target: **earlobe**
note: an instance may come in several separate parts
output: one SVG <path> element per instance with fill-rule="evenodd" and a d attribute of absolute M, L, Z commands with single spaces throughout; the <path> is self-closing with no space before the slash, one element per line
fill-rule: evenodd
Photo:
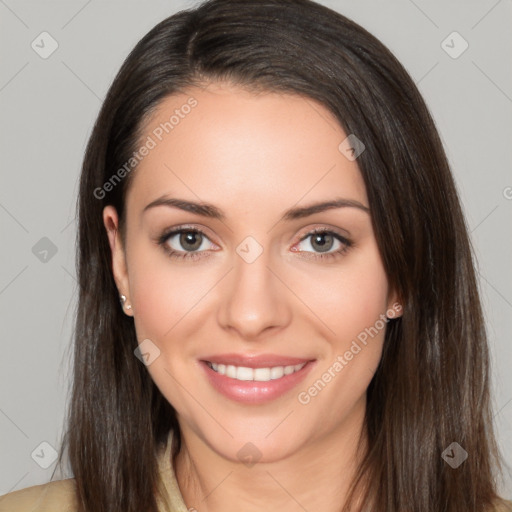
<path fill-rule="evenodd" d="M 403 302 L 401 298 L 396 293 L 392 293 L 389 301 L 388 302 L 388 308 L 386 312 L 386 317 L 389 319 L 398 318 L 403 315 Z"/>
<path fill-rule="evenodd" d="M 119 230 L 119 218 L 116 210 L 113 206 L 109 205 L 103 209 L 103 221 L 108 237 L 111 253 L 111 260 L 113 276 L 119 291 L 121 305 L 127 315 L 132 316 L 131 312 L 132 308 L 128 299 L 129 291 L 129 283 L 124 249 Z"/>
<path fill-rule="evenodd" d="M 400 301 L 395 301 L 388 310 L 387 309 L 386 315 L 388 319 L 393 319 L 397 318 L 402 317 L 403 313 L 403 306 Z"/>

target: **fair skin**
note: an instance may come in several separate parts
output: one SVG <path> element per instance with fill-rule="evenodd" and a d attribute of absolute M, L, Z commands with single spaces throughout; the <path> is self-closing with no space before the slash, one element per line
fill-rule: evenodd
<path fill-rule="evenodd" d="M 348 349 L 361 332 L 372 326 L 400 301 L 390 288 L 378 250 L 368 210 L 350 206 L 328 209 L 303 218 L 280 220 L 286 210 L 340 198 L 349 199 L 369 208 L 365 186 L 356 162 L 346 158 L 337 147 L 347 136 L 327 109 L 311 99 L 289 94 L 268 93 L 256 95 L 229 84 L 211 84 L 166 98 L 145 125 L 143 140 L 193 96 L 198 104 L 140 161 L 126 198 L 127 226 L 125 245 L 120 240 L 117 211 L 111 206 L 104 208 L 104 221 L 112 251 L 114 276 L 120 293 L 127 296 L 125 313 L 133 317 L 139 343 L 148 338 L 161 353 L 147 368 L 155 383 L 177 412 L 183 443 L 177 462 L 177 480 L 186 504 L 200 512 L 221 512 L 275 510 L 294 512 L 307 510 L 340 511 L 359 455 L 355 449 L 360 436 L 365 447 L 363 424 L 367 389 L 381 358 L 385 327 L 366 344 L 307 404 L 298 400 Z M 268 353 L 303 358 L 313 362 L 303 383 L 265 403 L 241 403 L 225 396 L 212 386 L 198 362 L 208 354 L 252 354 Z M 156 241 L 165 231 L 183 224 L 204 231 L 193 259 L 172 259 Z M 222 220 L 162 205 L 143 211 L 146 205 L 165 194 L 170 197 L 213 204 L 226 215 Z M 333 237 L 320 239 L 333 257 L 320 259 L 322 248 L 313 235 L 301 240 L 315 228 L 325 228 L 353 242 L 343 254 L 344 243 Z M 236 252 L 238 245 L 250 235 L 264 251 L 250 264 Z M 165 241 L 167 247 L 184 254 L 194 252 L 177 234 Z M 256 464 L 246 464 L 237 453 L 250 442 L 257 448 Z"/>

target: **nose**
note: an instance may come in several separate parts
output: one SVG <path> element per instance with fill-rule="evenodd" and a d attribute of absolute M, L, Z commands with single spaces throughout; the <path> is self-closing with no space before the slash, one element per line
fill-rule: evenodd
<path fill-rule="evenodd" d="M 233 259 L 234 268 L 227 277 L 228 281 L 224 283 L 221 300 L 218 311 L 218 321 L 223 329 L 235 331 L 240 338 L 247 340 L 259 340 L 264 333 L 280 330 L 287 326 L 290 322 L 292 314 L 290 300 L 293 295 L 286 285 L 286 280 L 272 268 L 269 253 L 265 250 L 254 261 L 249 262 L 235 253 Z"/>

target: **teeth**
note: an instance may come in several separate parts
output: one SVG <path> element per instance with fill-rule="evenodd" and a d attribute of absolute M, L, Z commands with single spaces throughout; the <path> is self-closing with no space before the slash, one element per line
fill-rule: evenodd
<path fill-rule="evenodd" d="M 271 379 L 271 369 L 269 368 L 256 368 L 258 369 L 254 369 L 254 380 L 261 381 L 267 381 Z"/>
<path fill-rule="evenodd" d="M 243 381 L 259 381 L 264 382 L 279 379 L 286 375 L 289 375 L 302 369 L 306 363 L 294 365 L 263 368 L 257 368 L 239 367 L 232 365 L 227 365 L 215 363 L 208 363 L 212 369 L 222 375 L 235 379 Z"/>

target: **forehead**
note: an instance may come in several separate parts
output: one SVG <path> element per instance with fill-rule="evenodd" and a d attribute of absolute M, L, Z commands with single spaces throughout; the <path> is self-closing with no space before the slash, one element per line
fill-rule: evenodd
<path fill-rule="evenodd" d="M 356 162 L 350 160 L 340 151 L 339 146 L 347 136 L 333 115 L 322 105 L 312 99 L 297 95 L 272 93 L 254 93 L 232 85 L 215 83 L 203 88 L 193 87 L 182 93 L 165 98 L 144 125 L 140 144 L 150 148 L 137 166 L 128 195 L 127 201 L 140 208 L 164 193 L 194 200 L 216 201 L 240 198 L 247 209 L 297 204 L 302 198 L 307 202 L 339 196 L 348 197 L 367 204 L 365 187 Z"/>

